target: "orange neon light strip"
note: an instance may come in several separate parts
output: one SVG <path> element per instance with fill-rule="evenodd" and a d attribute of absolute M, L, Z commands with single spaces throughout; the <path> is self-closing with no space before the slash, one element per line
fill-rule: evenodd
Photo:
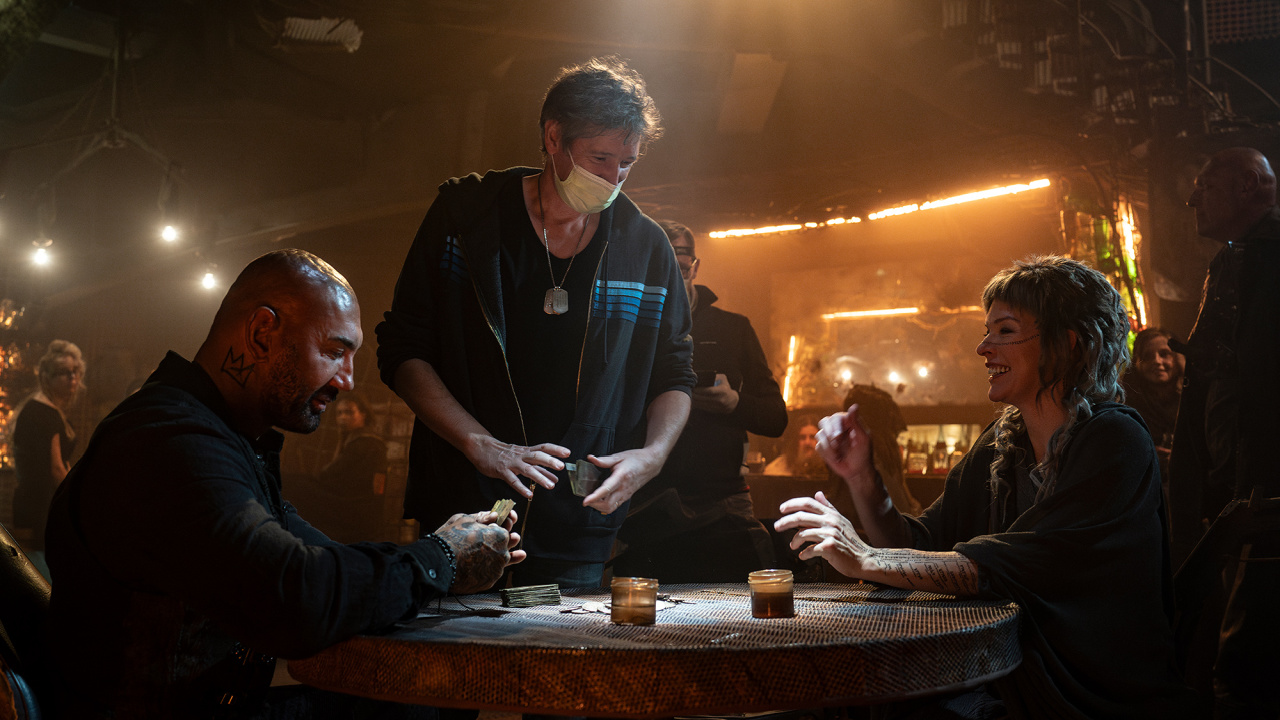
<path fill-rule="evenodd" d="M 821 319 L 828 320 L 857 318 L 872 317 L 878 317 L 915 314 L 919 313 L 919 307 L 910 307 L 908 308 L 899 308 L 872 310 L 836 312 L 821 315 Z"/>
<path fill-rule="evenodd" d="M 910 204 L 886 209 L 868 214 L 866 219 L 872 221 L 910 213 L 1009 195 L 1050 186 L 1050 179 L 1042 178 L 1025 184 L 1016 184 L 963 194 L 921 204 Z M 833 218 L 823 222 L 809 222 L 793 224 L 768 226 L 758 228 L 734 229 L 710 232 L 709 236 L 713 238 L 739 237 L 780 233 L 853 223 L 863 223 L 862 218 L 856 216 L 848 218 Z"/>

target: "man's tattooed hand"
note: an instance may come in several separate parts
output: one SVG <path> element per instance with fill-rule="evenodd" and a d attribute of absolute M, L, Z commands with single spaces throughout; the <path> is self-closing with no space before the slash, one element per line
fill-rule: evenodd
<path fill-rule="evenodd" d="M 507 527 L 495 524 L 496 515 L 491 512 L 455 515 L 435 533 L 448 543 L 457 557 L 457 570 L 450 591 L 459 594 L 475 593 L 490 588 L 501 576 L 503 571 L 513 560 L 511 549 L 518 540 L 518 535 L 508 531 L 514 519 L 514 512 L 507 520 Z"/>

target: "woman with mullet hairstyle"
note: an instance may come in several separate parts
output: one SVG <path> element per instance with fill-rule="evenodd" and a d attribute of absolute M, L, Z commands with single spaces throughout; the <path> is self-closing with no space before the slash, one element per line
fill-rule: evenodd
<path fill-rule="evenodd" d="M 821 555 L 844 575 L 898 587 L 975 598 L 1012 600 L 1022 608 L 1022 665 L 994 687 L 902 708 L 905 717 L 1176 718 L 1201 716 L 1194 696 L 1182 685 L 1175 669 L 1171 616 L 1171 580 L 1157 454 L 1137 412 L 1122 404 L 1120 377 L 1129 360 L 1126 342 L 1130 324 L 1119 294 L 1100 273 L 1075 260 L 1050 255 L 1019 262 L 997 274 L 984 288 L 985 329 L 977 350 L 987 368 L 990 400 L 1006 405 L 964 458 L 950 471 L 943 494 L 917 518 L 896 509 L 872 463 L 872 441 L 855 405 L 820 422 L 818 451 L 849 488 L 866 532 L 861 537 L 822 495 L 784 502 L 777 530 L 798 529 L 791 546 L 805 559 Z"/>

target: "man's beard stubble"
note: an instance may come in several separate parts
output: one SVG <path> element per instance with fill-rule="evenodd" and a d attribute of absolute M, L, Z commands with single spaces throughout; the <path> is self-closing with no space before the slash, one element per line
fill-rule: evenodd
<path fill-rule="evenodd" d="M 336 399 L 337 391 L 327 384 L 314 391 L 305 387 L 298 371 L 299 355 L 296 346 L 287 346 L 268 374 L 266 407 L 271 425 L 280 429 L 305 435 L 318 429 L 323 411 L 313 410 L 312 402 L 318 399 L 328 405 Z"/>

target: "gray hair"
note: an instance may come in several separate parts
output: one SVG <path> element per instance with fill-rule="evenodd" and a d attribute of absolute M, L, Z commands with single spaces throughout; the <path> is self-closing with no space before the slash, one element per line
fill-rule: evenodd
<path fill-rule="evenodd" d="M 616 55 L 590 59 L 583 64 L 562 68 L 545 95 L 540 116 L 540 135 L 545 136 L 546 121 L 554 120 L 561 126 L 563 141 L 566 145 L 579 138 L 590 137 L 617 130 L 625 130 L 629 138 L 639 136 L 642 147 L 662 135 L 661 118 L 654 102 L 648 94 L 643 78 Z"/>
<path fill-rule="evenodd" d="M 1056 385 L 1062 387 L 1062 405 L 1067 411 L 1067 420 L 1050 438 L 1048 452 L 1032 474 L 1038 488 L 1036 502 L 1052 494 L 1062 458 L 1062 452 L 1078 424 L 1091 417 L 1095 403 L 1124 400 L 1120 379 L 1129 362 L 1127 339 L 1131 326 L 1122 299 L 1103 274 L 1078 261 L 1053 255 L 1032 257 L 996 274 L 982 292 L 983 309 L 988 310 L 997 300 L 1036 317 L 1041 353 L 1039 372 L 1041 387 L 1036 399 Z M 997 453 L 991 467 L 993 488 L 1000 483 L 1000 472 L 1014 463 L 1014 438 L 1026 429 L 1019 411 L 1011 405 L 997 421 L 995 442 Z"/>
<path fill-rule="evenodd" d="M 53 378 L 55 373 L 61 369 L 57 362 L 63 358 L 71 358 L 80 374 L 85 371 L 86 365 L 79 347 L 70 341 L 55 339 L 49 343 L 45 353 L 38 362 L 37 371 L 39 384 L 42 390 L 46 390 Z"/>

